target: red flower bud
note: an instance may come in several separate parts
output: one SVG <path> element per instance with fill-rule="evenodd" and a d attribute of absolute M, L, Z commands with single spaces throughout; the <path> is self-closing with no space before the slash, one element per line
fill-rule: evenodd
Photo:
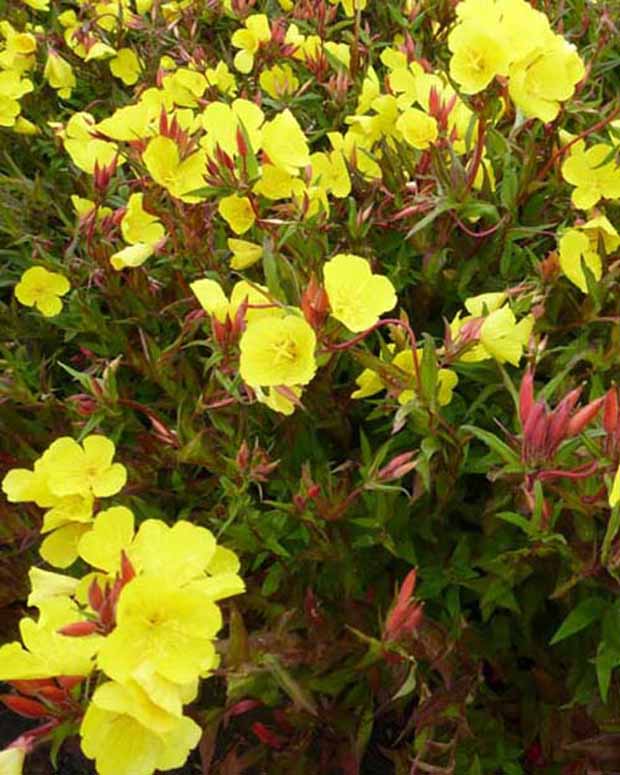
<path fill-rule="evenodd" d="M 581 433 L 590 422 L 595 418 L 604 402 L 606 398 L 602 397 L 591 402 L 576 413 L 569 421 L 566 437 L 571 437 Z"/>
<path fill-rule="evenodd" d="M 14 695 L 0 695 L 0 700 L 7 708 L 21 716 L 28 718 L 40 718 L 51 715 L 49 709 L 41 703 L 31 699 Z"/>
<path fill-rule="evenodd" d="M 522 427 L 524 426 L 534 405 L 534 376 L 532 371 L 529 367 L 522 378 L 519 395 L 519 414 Z"/>
<path fill-rule="evenodd" d="M 92 621 L 82 621 L 80 622 L 76 622 L 63 626 L 57 630 L 58 633 L 69 637 L 80 637 L 94 634 L 97 630 L 97 623 Z"/>
<path fill-rule="evenodd" d="M 256 737 L 264 744 L 275 750 L 280 750 L 284 747 L 284 743 L 279 736 L 272 731 L 265 725 L 259 722 L 255 722 L 251 728 Z"/>
<path fill-rule="evenodd" d="M 618 389 L 614 386 L 608 390 L 605 396 L 604 408 L 603 427 L 608 434 L 613 434 L 618 430 L 619 417 L 618 394 Z"/>

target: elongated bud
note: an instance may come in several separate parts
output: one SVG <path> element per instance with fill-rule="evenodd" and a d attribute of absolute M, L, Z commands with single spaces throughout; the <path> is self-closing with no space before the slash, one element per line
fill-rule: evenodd
<path fill-rule="evenodd" d="M 89 604 L 93 610 L 97 612 L 100 608 L 103 602 L 103 594 L 101 589 L 96 578 L 91 583 L 88 590 L 88 596 Z"/>
<path fill-rule="evenodd" d="M 544 402 L 540 401 L 535 403 L 529 412 L 527 420 L 524 425 L 523 430 L 523 446 L 525 458 L 530 457 L 539 452 L 538 442 L 541 437 L 541 427 L 546 430 L 546 408 Z"/>
<path fill-rule="evenodd" d="M 571 437 L 581 433 L 584 428 L 594 419 L 600 410 L 606 398 L 602 397 L 590 403 L 580 410 L 570 419 L 566 436 Z"/>
<path fill-rule="evenodd" d="M 582 392 L 582 388 L 576 388 L 568 393 L 560 402 L 551 414 L 549 421 L 549 427 L 547 439 L 547 451 L 550 456 L 566 436 L 568 428 L 568 419 Z"/>
<path fill-rule="evenodd" d="M 251 727 L 252 731 L 261 742 L 273 749 L 278 750 L 283 748 L 284 744 L 280 737 L 277 735 L 264 724 L 260 722 L 256 722 Z"/>
<path fill-rule="evenodd" d="M 389 481 L 400 478 L 417 466 L 417 461 L 412 459 L 416 452 L 410 451 L 398 455 L 394 458 L 385 466 L 380 469 L 377 474 L 377 478 L 381 481 Z"/>
<path fill-rule="evenodd" d="M 619 413 L 618 400 L 618 389 L 614 386 L 608 390 L 605 396 L 603 423 L 603 427 L 608 434 L 614 434 L 618 428 Z"/>
<path fill-rule="evenodd" d="M 135 569 L 132 564 L 124 550 L 121 550 L 121 570 L 120 577 L 123 584 L 126 584 L 133 579 L 136 575 Z"/>
<path fill-rule="evenodd" d="M 94 634 L 97 630 L 97 623 L 89 621 L 82 621 L 80 622 L 76 622 L 63 626 L 57 630 L 58 633 L 69 637 L 81 637 Z"/>
<path fill-rule="evenodd" d="M 301 307 L 305 317 L 309 324 L 316 330 L 322 326 L 327 316 L 329 309 L 329 300 L 326 291 L 319 283 L 316 278 L 312 276 L 301 298 Z"/>
<path fill-rule="evenodd" d="M 519 414 L 522 427 L 524 427 L 534 404 L 534 376 L 532 371 L 528 368 L 525 373 L 521 382 L 519 397 Z"/>
<path fill-rule="evenodd" d="M 248 147 L 246 142 L 245 137 L 240 127 L 238 127 L 236 133 L 236 138 L 237 148 L 240 156 L 245 158 L 248 153 Z"/>
<path fill-rule="evenodd" d="M 0 701 L 8 708 L 15 713 L 26 718 L 31 718 L 33 719 L 51 715 L 49 709 L 41 703 L 31 699 L 14 695 L 0 695 Z"/>

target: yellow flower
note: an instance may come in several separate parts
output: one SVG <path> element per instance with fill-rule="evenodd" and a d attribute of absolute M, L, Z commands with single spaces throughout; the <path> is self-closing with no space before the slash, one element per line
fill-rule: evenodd
<path fill-rule="evenodd" d="M 216 604 L 199 591 L 180 587 L 175 582 L 154 574 L 141 574 L 124 587 L 117 606 L 116 627 L 104 640 L 98 655 L 98 666 L 110 677 L 123 683 L 131 678 L 140 665 L 148 662 L 156 673 L 172 683 L 185 684 L 211 669 L 217 660 L 212 640 L 222 626 L 221 613 Z"/>
<path fill-rule="evenodd" d="M 236 234 L 241 235 L 248 231 L 253 225 L 256 219 L 256 215 L 249 199 L 236 194 L 232 194 L 221 199 L 218 205 L 218 211 Z"/>
<path fill-rule="evenodd" d="M 512 64 L 509 71 L 509 92 L 510 96 L 526 117 L 535 117 L 547 123 L 553 121 L 558 115 L 561 102 L 567 100 L 573 95 L 576 85 L 585 75 L 584 65 L 575 47 L 558 35 L 551 35 L 541 47 L 531 52 L 521 60 Z"/>
<path fill-rule="evenodd" d="M 49 4 L 50 0 L 22 0 L 22 2 L 35 10 L 42 11 L 49 11 Z"/>
<path fill-rule="evenodd" d="M 96 164 L 100 168 L 106 167 L 112 163 L 118 153 L 116 146 L 104 140 L 92 137 L 91 132 L 97 128 L 93 116 L 85 112 L 77 112 L 69 119 L 63 134 L 63 142 L 65 149 L 76 166 L 89 174 L 93 174 Z"/>
<path fill-rule="evenodd" d="M 342 65 L 347 70 L 350 68 L 350 60 L 351 54 L 349 45 L 342 43 L 337 43 L 333 41 L 329 41 L 324 43 L 323 47 L 326 53 L 330 55 L 337 63 L 336 67 Z"/>
<path fill-rule="evenodd" d="M 602 275 L 602 262 L 597 250 L 596 243 L 593 245 L 587 234 L 577 229 L 570 229 L 559 239 L 559 259 L 561 268 L 566 277 L 584 293 L 588 292 L 587 280 L 581 264 L 582 260 L 593 275 L 595 280 L 599 280 Z"/>
<path fill-rule="evenodd" d="M 89 526 L 84 524 L 75 523 L 71 523 L 62 526 L 55 530 L 43 540 L 39 548 L 39 554 L 47 563 L 55 567 L 63 569 L 67 568 L 73 564 L 78 556 L 78 544 L 83 535 L 89 531 Z"/>
<path fill-rule="evenodd" d="M 26 751 L 23 747 L 10 747 L 0 751 L 0 772 L 3 775 L 22 775 Z"/>
<path fill-rule="evenodd" d="M 268 43 L 271 39 L 271 29 L 269 25 L 269 20 L 265 14 L 255 14 L 245 19 L 245 29 L 238 30 L 234 32 L 230 40 L 233 46 L 242 50 L 235 53 L 234 65 L 240 73 L 247 73 L 251 72 L 254 65 L 254 56 L 260 47 L 261 43 Z"/>
<path fill-rule="evenodd" d="M 119 108 L 110 116 L 97 124 L 96 129 L 99 133 L 118 141 L 130 141 L 146 138 L 156 134 L 157 123 L 161 114 L 161 102 L 152 102 L 145 98 L 146 91 L 138 103 Z"/>
<path fill-rule="evenodd" d="M 580 149 L 572 152 L 562 165 L 562 174 L 565 180 L 572 185 L 576 186 L 572 193 L 572 202 L 578 209 L 591 209 L 601 198 L 616 199 L 620 198 L 620 169 L 613 157 L 614 149 L 609 145 L 599 143 L 586 150 Z"/>
<path fill-rule="evenodd" d="M 86 523 L 92 521 L 93 505 L 94 499 L 92 495 L 70 495 L 59 497 L 53 496 L 54 502 L 49 509 L 45 512 L 41 529 L 41 533 L 44 534 L 63 526 L 71 522 Z"/>
<path fill-rule="evenodd" d="M 381 275 L 373 275 L 368 260 L 352 254 L 338 254 L 325 264 L 323 271 L 326 291 L 329 299 L 332 315 L 346 326 L 351 332 L 361 332 L 376 323 L 382 313 L 393 309 L 397 301 L 395 290 L 389 279 Z"/>
<path fill-rule="evenodd" d="M 70 289 L 70 283 L 63 275 L 49 271 L 42 267 L 32 267 L 24 272 L 15 288 L 15 296 L 20 303 L 29 307 L 36 307 L 46 318 L 58 315 L 62 308 L 61 296 L 65 295 Z"/>
<path fill-rule="evenodd" d="M 372 369 L 365 369 L 356 379 L 358 389 L 351 394 L 351 398 L 358 399 L 373 395 L 382 390 L 391 388 L 396 393 L 399 404 L 403 405 L 415 399 L 414 380 L 414 367 L 412 350 L 403 350 L 395 355 L 390 364 L 404 371 L 412 386 L 403 390 L 397 390 Z M 440 406 L 445 406 L 451 402 L 454 388 L 458 382 L 458 375 L 449 369 L 442 368 L 438 370 L 437 381 L 437 401 Z M 422 348 L 418 348 L 417 353 L 419 363 L 421 363 L 423 352 Z M 388 347 L 393 350 L 393 345 Z"/>
<path fill-rule="evenodd" d="M 303 181 L 283 169 L 272 164 L 263 164 L 261 168 L 261 178 L 254 184 L 253 191 L 271 200 L 288 199 L 295 195 L 302 196 L 305 191 L 305 187 Z"/>
<path fill-rule="evenodd" d="M 12 128 L 15 133 L 30 136 L 34 135 L 39 134 L 40 130 L 37 126 L 22 116 L 16 118 Z"/>
<path fill-rule="evenodd" d="M 296 92 L 299 87 L 299 81 L 288 64 L 274 66 L 270 69 L 262 71 L 259 78 L 259 82 L 262 89 L 270 96 L 274 99 L 280 99 L 284 97 L 290 96 Z"/>
<path fill-rule="evenodd" d="M 437 123 L 435 119 L 419 109 L 413 108 L 409 108 L 402 113 L 396 123 L 396 127 L 402 134 L 407 143 L 413 147 L 422 150 L 428 148 L 437 138 L 438 134 Z"/>
<path fill-rule="evenodd" d="M 8 502 L 20 502 L 31 501 L 43 508 L 47 508 L 56 504 L 58 499 L 52 493 L 49 488 L 46 473 L 40 459 L 35 463 L 33 471 L 18 468 L 12 469 L 6 474 L 2 482 L 2 490 L 6 494 Z"/>
<path fill-rule="evenodd" d="M 464 94 L 475 94 L 486 88 L 497 75 L 507 75 L 510 61 L 510 52 L 501 30 L 498 25 L 469 21 L 457 25 L 448 37 L 448 45 L 452 55 L 450 62 L 450 75 L 461 87 Z"/>
<path fill-rule="evenodd" d="M 50 49 L 48 55 L 43 74 L 51 87 L 57 90 L 60 97 L 67 100 L 71 95 L 71 91 L 76 85 L 76 79 L 70 64 L 54 51 Z"/>
<path fill-rule="evenodd" d="M 280 388 L 276 387 L 269 388 L 264 392 L 259 386 L 256 390 L 256 396 L 259 402 L 264 404 L 274 411 L 287 416 L 293 415 L 296 405 Z M 296 399 L 300 399 L 302 392 L 302 388 L 298 386 L 292 386 L 287 388 L 293 394 Z"/>
<path fill-rule="evenodd" d="M 340 3 L 347 16 L 351 17 L 355 16 L 357 11 L 361 11 L 365 9 L 367 5 L 367 0 L 329 0 L 332 4 L 336 5 Z"/>
<path fill-rule="evenodd" d="M 110 439 L 100 435 L 90 435 L 84 439 L 81 445 L 70 437 L 62 437 L 55 440 L 46 451 L 41 459 L 50 490 L 55 496 L 82 495 L 92 495 L 96 497 L 109 497 L 119 492 L 125 484 L 127 476 L 126 468 L 121 463 L 112 463 L 115 452 L 115 445 Z"/>
<path fill-rule="evenodd" d="M 342 152 L 339 150 L 335 150 L 328 153 L 317 152 L 311 155 L 310 160 L 312 167 L 312 184 L 319 185 L 327 191 L 337 198 L 344 198 L 348 196 L 351 190 L 351 184 L 349 175 Z"/>
<path fill-rule="evenodd" d="M 132 85 L 136 83 L 140 75 L 141 69 L 140 62 L 135 52 L 130 48 L 122 48 L 117 51 L 115 57 L 109 61 L 110 71 L 126 85 Z"/>
<path fill-rule="evenodd" d="M 620 502 L 620 466 L 615 475 L 613 480 L 612 487 L 609 493 L 609 504 L 612 509 Z"/>
<path fill-rule="evenodd" d="M 295 315 L 288 315 L 281 318 L 269 317 L 252 322 L 245 331 L 240 342 L 240 375 L 248 385 L 268 387 L 282 385 L 290 387 L 304 385 L 311 381 L 316 370 L 314 353 L 316 345 L 316 336 L 311 326 L 302 318 Z"/>
<path fill-rule="evenodd" d="M 225 61 L 219 61 L 215 68 L 207 68 L 205 72 L 205 77 L 209 86 L 217 88 L 222 94 L 227 96 L 234 95 L 237 91 L 236 81 L 234 76 L 230 71 Z"/>
<path fill-rule="evenodd" d="M 115 270 L 119 271 L 125 268 L 135 268 L 141 266 L 155 252 L 153 245 L 146 243 L 138 243 L 128 246 L 114 253 L 110 258 L 110 263 Z"/>
<path fill-rule="evenodd" d="M 36 567 L 32 567 L 29 572 L 29 578 L 31 586 L 31 592 L 27 601 L 28 605 L 34 607 L 38 607 L 47 600 L 58 597 L 72 597 L 76 590 L 78 585 L 78 579 L 62 574 L 47 571 Z"/>
<path fill-rule="evenodd" d="M 301 128 L 293 114 L 287 108 L 271 121 L 264 124 L 263 128 L 262 147 L 271 163 L 293 174 L 297 173 L 298 168 L 304 167 L 310 163 L 310 156 L 307 141 Z"/>
<path fill-rule="evenodd" d="M 257 263 L 263 257 L 263 250 L 262 246 L 248 241 L 231 238 L 227 240 L 228 249 L 233 253 L 230 263 L 231 268 L 235 270 L 243 270 Z"/>
<path fill-rule="evenodd" d="M 579 228 L 588 235 L 593 248 L 597 250 L 602 242 L 603 250 L 608 254 L 616 250 L 620 245 L 620 236 L 618 232 L 605 215 L 597 214 Z"/>
<path fill-rule="evenodd" d="M 3 645 L 0 649 L 0 681 L 40 679 L 61 676 L 84 676 L 89 674 L 94 666 L 93 658 L 99 646 L 101 639 L 96 636 L 72 638 L 58 634 L 58 629 L 66 625 L 84 619 L 75 603 L 67 597 L 55 596 L 39 603 L 40 614 L 38 621 L 26 617 L 21 620 L 19 626 L 23 647 L 18 641 Z"/>
<path fill-rule="evenodd" d="M 142 156 L 145 165 L 153 180 L 167 190 L 173 196 L 187 203 L 195 203 L 201 201 L 201 197 L 190 193 L 204 187 L 203 177 L 206 165 L 204 152 L 197 151 L 181 161 L 178 146 L 172 139 L 164 136 L 158 136 L 151 139 Z"/>
<path fill-rule="evenodd" d="M 134 536 L 134 515 L 127 507 L 115 506 L 98 513 L 93 523 L 92 529 L 80 537 L 77 549 L 79 556 L 93 567 L 112 575 L 120 569 L 121 552 L 128 548 Z"/>
<path fill-rule="evenodd" d="M 165 234 L 163 226 L 157 217 L 143 209 L 143 193 L 136 193 L 131 195 L 128 201 L 126 211 L 121 222 L 121 232 L 126 242 L 132 245 L 139 243 L 145 243 L 149 245 L 155 245 L 162 240 Z"/>
<path fill-rule="evenodd" d="M 201 119 L 202 125 L 207 132 L 201 143 L 212 157 L 218 144 L 232 159 L 238 155 L 237 135 L 242 125 L 252 149 L 255 153 L 259 150 L 262 138 L 261 127 L 264 121 L 263 111 L 254 103 L 244 99 L 235 99 L 230 106 L 222 102 L 212 102 L 204 109 Z"/>
<path fill-rule="evenodd" d="M 184 764 L 190 752 L 199 742 L 202 729 L 188 717 L 171 714 L 155 703 L 134 683 L 123 685 L 108 681 L 97 688 L 85 713 L 80 729 L 82 751 L 87 757 L 96 760 L 96 768 L 99 775 L 119 775 L 123 773 L 134 775 L 151 775 L 156 770 L 167 770 L 180 767 Z"/>
<path fill-rule="evenodd" d="M 216 281 L 206 278 L 191 282 L 190 287 L 204 310 L 221 322 L 225 322 L 227 317 L 234 320 L 241 305 L 244 301 L 252 305 L 265 305 L 264 308 L 248 309 L 245 314 L 245 321 L 251 321 L 266 317 L 282 316 L 283 312 L 279 306 L 266 306 L 272 304 L 268 289 L 261 285 L 251 285 L 245 281 L 239 281 L 234 286 L 229 301 L 220 284 Z"/>
<path fill-rule="evenodd" d="M 234 48 L 240 49 L 234 57 L 234 65 L 237 70 L 242 73 L 250 73 L 254 65 L 254 57 L 262 43 L 268 43 L 271 39 L 271 31 L 268 18 L 265 14 L 255 14 L 246 18 L 244 24 L 246 28 L 235 31 L 231 38 L 231 43 Z"/>

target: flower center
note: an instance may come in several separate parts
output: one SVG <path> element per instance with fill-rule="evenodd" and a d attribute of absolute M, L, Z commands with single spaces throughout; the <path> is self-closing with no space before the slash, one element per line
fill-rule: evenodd
<path fill-rule="evenodd" d="M 290 363 L 295 361 L 298 355 L 296 342 L 290 339 L 282 339 L 276 342 L 275 342 L 273 346 L 274 360 L 276 364 L 286 363 Z"/>

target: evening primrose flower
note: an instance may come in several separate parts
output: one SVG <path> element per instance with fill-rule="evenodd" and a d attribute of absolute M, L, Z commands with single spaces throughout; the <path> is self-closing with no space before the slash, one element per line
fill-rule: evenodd
<path fill-rule="evenodd" d="M 287 109 L 280 113 L 272 120 L 264 124 L 262 132 L 262 149 L 272 164 L 293 174 L 297 173 L 298 168 L 304 167 L 310 163 L 310 155 L 307 140 L 298 122 L 290 110 Z"/>
<path fill-rule="evenodd" d="M 499 26 L 471 21 L 459 24 L 453 29 L 448 38 L 448 46 L 452 54 L 450 62 L 450 75 L 458 83 L 465 94 L 475 94 L 486 88 L 497 75 L 507 75 L 510 61 L 510 52 Z"/>
<path fill-rule="evenodd" d="M 269 387 L 283 385 L 290 387 L 305 385 L 312 380 L 317 367 L 314 354 L 316 345 L 316 337 L 312 328 L 303 318 L 292 314 L 279 318 L 270 317 L 255 321 L 248 325 L 240 340 L 240 373 L 243 380 L 250 386 Z"/>
<path fill-rule="evenodd" d="M 399 404 L 403 405 L 414 399 L 416 394 L 413 387 L 414 375 L 413 350 L 403 350 L 396 354 L 390 365 L 400 368 L 408 377 L 413 386 L 402 390 L 395 389 L 394 385 L 385 380 L 375 371 L 368 368 L 363 370 L 356 380 L 358 389 L 351 394 L 352 398 L 359 399 L 374 395 L 382 390 L 387 389 L 396 394 Z M 440 406 L 448 405 L 452 399 L 454 389 L 458 382 L 458 375 L 450 369 L 440 368 L 437 375 L 437 401 Z M 420 364 L 424 352 L 420 347 L 417 351 L 417 356 Z M 389 349 L 393 350 L 394 346 L 388 345 Z"/>
<path fill-rule="evenodd" d="M 230 71 L 225 61 L 219 61 L 215 68 L 208 68 L 204 71 L 208 86 L 217 88 L 220 93 L 227 96 L 234 95 L 237 91 L 236 81 L 234 76 Z"/>
<path fill-rule="evenodd" d="M 0 751 L 0 772 L 4 775 L 22 775 L 26 752 L 24 748 L 20 746 L 12 746 Z"/>
<path fill-rule="evenodd" d="M 459 313 L 450 325 L 452 335 L 455 339 L 467 324 L 478 324 L 477 337 L 478 343 L 466 350 L 459 358 L 462 362 L 478 362 L 493 358 L 500 363 L 508 362 L 517 366 L 529 341 L 534 322 L 533 315 L 527 315 L 518 322 L 510 307 L 503 304 L 507 296 L 503 293 L 489 293 L 467 299 L 465 306 L 470 315 L 462 319 Z"/>
<path fill-rule="evenodd" d="M 81 445 L 70 437 L 62 437 L 55 440 L 49 447 L 41 458 L 46 475 L 49 488 L 54 495 L 60 496 L 92 494 L 96 497 L 109 497 L 119 492 L 125 484 L 127 476 L 126 468 L 121 463 L 113 463 L 115 444 L 103 435 L 90 435 L 84 439 Z"/>
<path fill-rule="evenodd" d="M 263 391 L 262 388 L 256 388 L 256 396 L 259 402 L 264 404 L 274 411 L 289 416 L 293 414 L 296 407 L 296 403 L 282 391 L 282 387 L 272 387 Z M 296 386 L 292 386 L 285 389 L 290 391 L 295 400 L 300 400 L 303 388 Z"/>
<path fill-rule="evenodd" d="M 409 108 L 401 114 L 396 123 L 396 127 L 402 134 L 406 142 L 413 147 L 420 150 L 426 149 L 437 139 L 438 133 L 437 123 L 435 118 L 416 108 Z"/>
<path fill-rule="evenodd" d="M 328 153 L 319 152 L 315 153 L 310 156 L 310 163 L 312 167 L 312 184 L 319 185 L 327 191 L 337 198 L 344 198 L 348 196 L 351 190 L 351 183 L 349 173 L 342 152 L 338 150 L 334 150 Z"/>
<path fill-rule="evenodd" d="M 98 655 L 98 666 L 110 677 L 123 683 L 129 680 L 140 666 L 146 662 L 163 678 L 177 684 L 184 684 L 209 671 L 218 661 L 212 641 L 223 624 L 219 607 L 201 592 L 187 588 L 179 588 L 174 581 L 152 574 L 140 574 L 124 587 L 118 603 L 116 615 L 116 628 L 104 639 Z"/>
<path fill-rule="evenodd" d="M 263 257 L 263 246 L 244 240 L 229 238 L 227 242 L 228 247 L 232 254 L 230 265 L 233 270 L 243 270 L 257 263 Z"/>
<path fill-rule="evenodd" d="M 181 161 L 178 145 L 170 138 L 165 136 L 158 136 L 151 139 L 142 156 L 145 165 L 153 180 L 167 190 L 173 196 L 184 202 L 193 203 L 201 201 L 201 197 L 190 192 L 203 188 L 206 163 L 203 151 L 196 151 Z"/>
<path fill-rule="evenodd" d="M 253 225 L 256 219 L 256 215 L 248 197 L 239 196 L 238 194 L 232 194 L 221 199 L 218 204 L 218 211 L 231 228 L 236 234 L 241 235 L 248 231 Z"/>
<path fill-rule="evenodd" d="M 576 84 L 585 76 L 585 67 L 575 47 L 559 35 L 550 35 L 540 47 L 530 52 L 520 60 L 512 64 L 509 71 L 509 95 L 526 117 L 535 117 L 546 123 L 554 120 L 559 113 L 560 103 L 572 97 Z"/>
<path fill-rule="evenodd" d="M 276 65 L 269 69 L 261 72 L 259 79 L 261 89 L 274 99 L 279 99 L 290 96 L 296 92 L 299 87 L 299 81 L 288 63 L 281 65 Z"/>
<path fill-rule="evenodd" d="M 173 715 L 154 703 L 136 683 L 121 684 L 114 682 L 107 682 L 96 688 L 80 726 L 81 746 L 86 757 L 95 760 L 98 775 L 118 775 L 125 772 L 134 775 L 151 775 L 156 770 L 167 770 L 180 767 L 184 764 L 190 752 L 199 742 L 202 732 L 201 728 L 191 719 L 181 715 Z"/>
<path fill-rule="evenodd" d="M 620 501 L 620 466 L 617 470 L 613 480 L 611 489 L 609 493 L 609 507 L 614 508 Z"/>
<path fill-rule="evenodd" d="M 58 91 L 59 96 L 67 100 L 71 95 L 71 91 L 76 85 L 76 79 L 72 69 L 71 65 L 56 52 L 50 48 L 44 69 L 43 75 L 51 87 Z"/>
<path fill-rule="evenodd" d="M 122 80 L 125 85 L 132 85 L 136 83 L 140 75 L 141 69 L 140 62 L 135 52 L 130 48 L 122 48 L 117 51 L 115 57 L 109 61 L 110 70 L 114 76 Z"/>
<path fill-rule="evenodd" d="M 338 254 L 325 264 L 323 270 L 325 285 L 333 317 L 340 321 L 352 332 L 360 332 L 374 325 L 383 313 L 393 309 L 397 301 L 395 290 L 389 279 L 385 276 L 372 274 L 369 262 L 364 258 L 351 254 Z"/>
<path fill-rule="evenodd" d="M 602 265 L 601 258 L 596 249 L 596 244 L 593 245 L 587 234 L 577 229 L 568 229 L 560 239 L 558 244 L 560 265 L 565 276 L 584 293 L 588 293 L 588 287 L 586 277 L 582 267 L 582 260 L 597 281 L 602 277 Z"/>
<path fill-rule="evenodd" d="M 201 123 L 207 134 L 200 142 L 210 156 L 214 156 L 217 145 L 232 158 L 236 157 L 239 153 L 238 142 L 238 134 L 243 126 L 245 137 L 254 153 L 258 151 L 261 145 L 262 136 L 261 129 L 265 119 L 263 112 L 259 106 L 248 100 L 240 98 L 235 100 L 229 105 L 222 102 L 213 102 L 206 106 L 201 115 Z"/>
<path fill-rule="evenodd" d="M 74 602 L 66 597 L 56 596 L 40 602 L 38 606 L 40 613 L 38 620 L 26 617 L 22 618 L 19 625 L 20 634 L 23 645 L 17 641 L 0 646 L 0 681 L 41 679 L 59 676 L 85 676 L 91 673 L 94 666 L 93 658 L 99 646 L 100 640 L 97 636 L 91 636 L 79 638 L 69 638 L 58 633 L 58 629 L 83 618 Z"/>
<path fill-rule="evenodd" d="M 234 65 L 237 70 L 242 73 L 250 73 L 254 65 L 254 58 L 261 44 L 268 43 L 271 39 L 271 31 L 268 18 L 265 14 L 255 14 L 246 18 L 243 29 L 238 30 L 234 32 L 231 38 L 231 43 L 234 48 L 240 49 L 234 57 Z"/>
<path fill-rule="evenodd" d="M 251 305 L 260 305 L 260 308 L 245 310 L 245 320 L 249 322 L 264 317 L 282 316 L 283 312 L 280 307 L 273 305 L 267 288 L 258 284 L 250 284 L 243 280 L 236 283 L 233 289 L 229 300 L 218 281 L 206 278 L 191 282 L 190 288 L 205 311 L 222 323 L 226 322 L 227 317 L 234 321 L 240 306 L 245 302 Z"/>
<path fill-rule="evenodd" d="M 601 198 L 616 199 L 620 198 L 620 169 L 613 156 L 613 147 L 603 143 L 597 143 L 587 150 L 575 149 L 564 162 L 561 169 L 565 180 L 576 187 L 572 193 L 571 199 L 576 208 L 583 209 L 591 209 Z"/>
<path fill-rule="evenodd" d="M 119 156 L 115 145 L 99 138 L 94 138 L 90 132 L 96 129 L 95 120 L 91 114 L 86 112 L 73 113 L 61 135 L 64 147 L 75 165 L 80 169 L 89 174 L 93 174 L 96 165 L 100 168 L 108 167 Z"/>
<path fill-rule="evenodd" d="M 35 307 L 46 317 L 52 317 L 60 313 L 62 306 L 61 296 L 65 295 L 70 289 L 70 283 L 63 275 L 49 271 L 42 267 L 31 267 L 22 274 L 19 282 L 15 287 L 15 296 L 20 303 L 29 307 Z"/>
<path fill-rule="evenodd" d="M 118 271 L 127 268 L 135 268 L 141 266 L 149 258 L 153 255 L 155 251 L 153 245 L 146 243 L 138 243 L 128 246 L 114 253 L 110 258 L 110 262 L 113 268 Z"/>
<path fill-rule="evenodd" d="M 151 245 L 155 245 L 162 240 L 165 234 L 164 228 L 158 217 L 144 210 L 143 203 L 144 193 L 135 193 L 130 196 L 125 213 L 121 222 L 121 232 L 126 242 L 130 244 L 145 243 Z"/>

